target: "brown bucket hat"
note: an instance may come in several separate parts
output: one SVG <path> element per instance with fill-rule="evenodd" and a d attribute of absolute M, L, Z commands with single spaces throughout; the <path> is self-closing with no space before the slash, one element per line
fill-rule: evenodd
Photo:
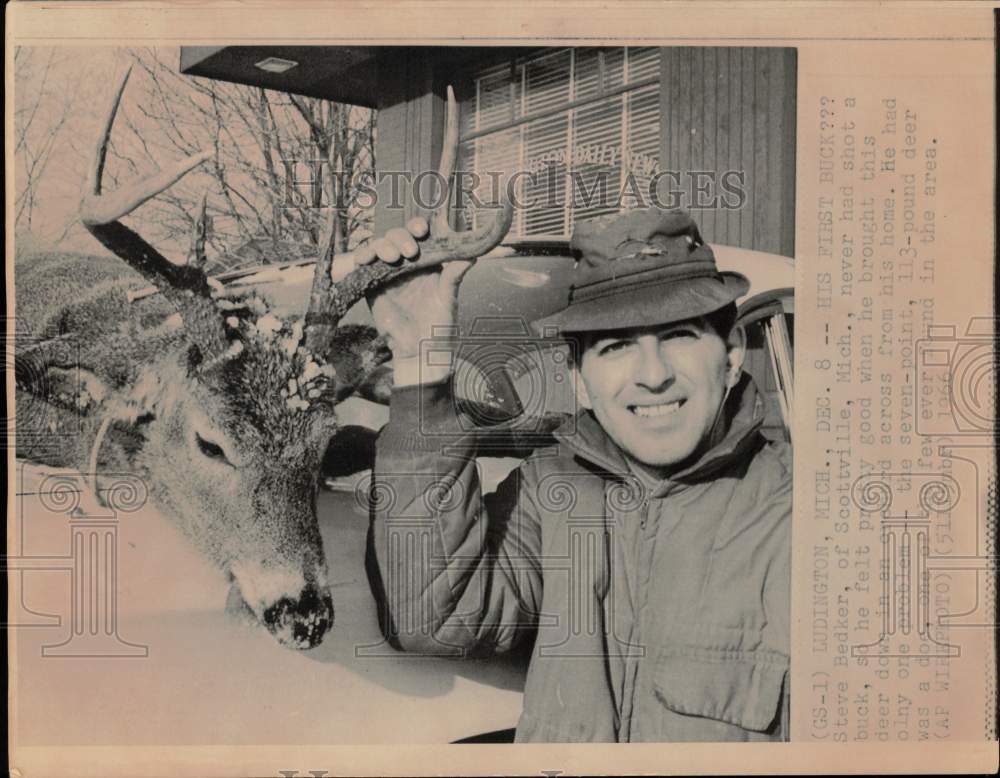
<path fill-rule="evenodd" d="M 575 228 L 569 245 L 578 258 L 573 274 L 568 305 L 561 311 L 534 322 L 535 329 L 543 334 L 612 330 L 671 323 L 710 313 L 734 301 L 748 292 L 750 285 L 748 279 L 740 273 L 718 271 L 713 251 L 702 239 L 694 221 L 686 210 L 637 209 L 581 222 Z"/>

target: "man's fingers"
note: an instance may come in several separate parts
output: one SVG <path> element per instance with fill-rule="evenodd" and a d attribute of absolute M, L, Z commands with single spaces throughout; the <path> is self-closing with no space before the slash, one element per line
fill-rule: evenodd
<path fill-rule="evenodd" d="M 348 254 L 342 255 L 353 259 L 354 264 L 359 265 L 368 264 L 378 258 L 371 240 Z"/>
<path fill-rule="evenodd" d="M 358 266 L 369 264 L 377 258 L 374 248 L 370 242 L 352 251 L 334 255 L 329 274 L 333 282 L 339 282 Z"/>
<path fill-rule="evenodd" d="M 417 216 L 410 219 L 405 228 L 392 228 L 385 235 L 371 241 L 351 252 L 336 256 L 332 265 L 330 275 L 334 282 L 342 280 L 354 267 L 369 264 L 377 259 L 392 264 L 398 263 L 402 258 L 413 259 L 419 255 L 419 246 L 416 239 L 424 238 L 429 233 L 429 224 L 425 218 Z"/>
<path fill-rule="evenodd" d="M 412 235 L 406 229 L 400 228 L 393 228 L 388 231 L 384 237 L 389 241 L 402 256 L 408 258 L 414 258 L 418 253 L 418 246 Z"/>
<path fill-rule="evenodd" d="M 423 238 L 429 233 L 429 225 L 427 220 L 420 216 L 415 216 L 406 223 L 406 229 L 414 238 Z"/>
<path fill-rule="evenodd" d="M 401 257 L 401 252 L 392 241 L 385 237 L 380 237 L 373 241 L 372 245 L 377 256 L 381 260 L 388 263 L 396 263 L 400 261 Z"/>

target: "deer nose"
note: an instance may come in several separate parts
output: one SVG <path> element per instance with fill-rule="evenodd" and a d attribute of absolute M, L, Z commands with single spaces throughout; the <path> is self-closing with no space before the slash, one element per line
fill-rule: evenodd
<path fill-rule="evenodd" d="M 320 643 L 333 624 L 334 618 L 334 607 L 329 591 L 310 584 L 305 587 L 297 599 L 284 597 L 265 610 L 263 616 L 264 624 L 279 642 L 287 646 L 302 649 L 312 648 Z"/>

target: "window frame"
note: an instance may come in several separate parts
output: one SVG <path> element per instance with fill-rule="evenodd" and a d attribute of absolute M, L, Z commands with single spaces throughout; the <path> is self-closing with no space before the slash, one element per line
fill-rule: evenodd
<path fill-rule="evenodd" d="M 738 308 L 737 325 L 748 329 L 754 325 L 761 328 L 771 373 L 778 391 L 778 403 L 783 426 L 789 442 L 793 441 L 792 415 L 794 410 L 794 348 L 785 318 L 787 314 L 794 317 L 794 288 L 787 287 L 764 291 L 745 300 Z"/>
<path fill-rule="evenodd" d="M 612 163 L 618 167 L 619 187 L 624 186 L 629 168 L 624 160 L 626 151 L 632 152 L 629 140 L 631 117 L 630 96 L 642 94 L 643 90 L 656 90 L 656 115 L 662 126 L 662 100 L 660 95 L 662 72 L 662 49 L 650 46 L 588 47 L 571 46 L 555 49 L 543 48 L 477 61 L 475 72 L 470 72 L 454 86 L 462 111 L 475 110 L 475 117 L 467 126 L 464 118 L 460 120 L 459 149 L 473 143 L 472 151 L 467 153 L 475 172 L 480 167 L 480 139 L 495 136 L 561 116 L 566 117 L 565 141 L 569 157 L 564 165 L 562 194 L 565 200 L 562 206 L 561 229 L 538 229 L 528 225 L 524 210 L 517 211 L 511 234 L 526 239 L 538 234 L 568 236 L 577 218 L 575 196 L 569 197 L 571 172 L 587 172 L 572 161 L 580 111 L 619 98 L 621 102 L 619 161 Z M 569 53 L 568 100 L 528 113 L 524 111 L 528 65 Z M 502 72 L 503 64 L 509 72 L 509 119 L 484 127 L 480 123 L 481 81 Z M 597 50 L 597 78 L 596 93 L 576 99 L 576 64 L 579 52 Z M 654 73 L 630 81 L 630 69 L 636 65 L 629 52 L 641 51 L 655 61 Z M 621 52 L 621 83 L 609 84 L 608 55 L 612 52 Z M 517 170 L 524 170 L 527 139 L 525 129 L 521 129 L 512 141 L 517 143 Z M 452 207 L 460 224 L 475 225 L 475 214 L 462 214 L 454 202 Z M 661 164 L 659 146 L 651 152 L 643 150 L 642 154 L 654 156 L 657 166 Z M 629 203 L 620 201 L 619 212 L 629 207 Z M 515 111 L 515 103 L 518 93 L 521 110 Z M 645 70 L 650 63 L 640 60 L 639 65 Z M 597 213 L 582 216 L 588 218 L 601 213 L 600 207 Z M 520 73 L 520 87 L 516 77 Z M 556 219 L 554 212 L 550 220 Z"/>

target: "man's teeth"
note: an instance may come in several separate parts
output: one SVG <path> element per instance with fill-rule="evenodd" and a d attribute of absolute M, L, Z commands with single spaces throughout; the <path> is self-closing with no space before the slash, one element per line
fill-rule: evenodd
<path fill-rule="evenodd" d="M 667 415 L 677 411 L 680 408 L 681 402 L 680 400 L 669 403 L 649 406 L 635 406 L 632 412 L 641 417 L 654 417 Z"/>

